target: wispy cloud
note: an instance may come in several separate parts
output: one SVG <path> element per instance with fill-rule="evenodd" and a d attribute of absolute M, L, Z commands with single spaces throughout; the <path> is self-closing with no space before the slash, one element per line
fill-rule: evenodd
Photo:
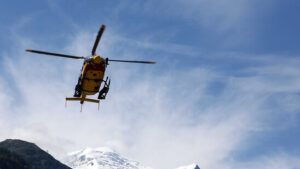
<path fill-rule="evenodd" d="M 264 168 L 267 169 L 291 169 L 298 168 L 300 165 L 300 157 L 298 156 L 293 156 L 283 153 L 279 153 L 274 155 L 268 156 L 263 156 L 258 158 L 253 161 L 240 164 L 235 164 L 234 166 L 235 168 L 248 169 Z"/>
<path fill-rule="evenodd" d="M 108 73 L 112 76 L 112 88 L 108 96 L 108 100 L 103 102 L 98 113 L 97 105 L 89 104 L 84 105 L 84 113 L 79 113 L 79 103 L 69 103 L 67 109 L 64 108 L 64 96 L 73 94 L 73 89 L 81 64 L 74 61 L 57 58 L 38 57 L 32 62 L 34 55 L 28 55 L 15 62 L 11 59 L 7 59 L 7 67 L 12 78 L 17 82 L 16 87 L 20 92 L 20 96 L 24 101 L 16 111 L 20 116 L 15 118 L 18 123 L 11 123 L 3 120 L 1 126 L 10 129 L 6 137 L 20 138 L 36 142 L 58 157 L 62 157 L 63 152 L 70 151 L 89 146 L 93 147 L 106 145 L 111 146 L 130 157 L 141 161 L 145 164 L 157 168 L 174 168 L 178 166 L 194 162 L 199 163 L 205 168 L 217 168 L 226 164 L 226 160 L 231 158 L 232 153 L 247 145 L 244 141 L 251 137 L 255 136 L 255 131 L 263 131 L 267 125 L 264 121 L 265 110 L 264 105 L 268 98 L 263 88 L 268 88 L 270 92 L 281 92 L 288 88 L 294 92 L 300 90 L 294 86 L 298 81 L 299 76 L 297 72 L 290 76 L 290 83 L 283 84 L 279 83 L 270 83 L 264 87 L 265 80 L 272 79 L 271 74 L 278 73 L 277 64 L 270 64 L 266 66 L 248 69 L 256 74 L 249 77 L 235 78 L 209 68 L 192 67 L 184 71 L 177 70 L 159 72 L 149 72 L 153 67 L 143 67 L 139 65 L 123 65 L 112 63 Z M 113 51 L 113 46 L 127 42 L 122 38 L 112 38 L 108 46 L 101 46 L 103 51 L 116 55 L 128 52 L 125 56 L 131 53 L 142 55 L 142 52 L 131 47 L 119 45 L 119 51 Z M 93 33 L 79 33 L 65 50 L 83 54 L 91 48 L 87 45 L 82 47 L 82 42 L 91 39 Z M 219 92 L 212 95 L 208 92 L 211 84 L 221 80 L 225 85 Z M 286 62 L 287 72 L 296 70 L 297 65 L 292 62 Z M 147 44 L 138 44 L 144 48 L 150 45 L 152 50 L 161 50 L 150 42 L 144 42 Z M 283 78 L 291 73 L 285 74 L 283 70 L 279 75 Z M 11 113 L 10 107 L 4 107 L 3 111 Z M 9 97 L 9 93 L 2 93 L 1 98 Z M 23 55 L 23 50 L 19 50 L 18 55 Z M 24 43 L 21 48 L 26 48 L 28 44 Z M 114 31 L 115 37 L 119 34 Z M 281 105 L 287 104 L 288 100 Z"/>
<path fill-rule="evenodd" d="M 70 102 L 66 109 L 64 100 L 65 96 L 71 96 L 80 71 L 81 61 L 28 54 L 23 53 L 25 48 L 35 48 L 40 49 L 48 44 L 36 44 L 26 37 L 16 34 L 14 42 L 19 46 L 19 50 L 5 54 L 4 64 L 6 71 L 4 76 L 0 78 L 0 102 L 1 108 L 0 121 L 1 139 L 10 138 L 19 138 L 34 142 L 41 146 L 57 157 L 62 158 L 66 152 L 87 147 L 109 146 L 129 157 L 137 160 L 148 166 L 156 168 L 173 168 L 191 163 L 199 163 L 202 168 L 259 168 L 279 166 L 283 168 L 294 168 L 299 167 L 299 161 L 297 156 L 293 157 L 288 152 L 268 157 L 260 156 L 251 161 L 239 161 L 233 154 L 248 147 L 250 142 L 256 139 L 256 134 L 275 129 L 283 123 L 288 127 L 295 124 L 293 120 L 298 118 L 300 108 L 297 103 L 299 99 L 299 63 L 297 57 L 288 57 L 276 55 L 253 55 L 241 53 L 223 53 L 219 51 L 202 54 L 198 47 L 163 41 L 154 41 L 152 36 L 128 38 L 118 29 L 112 29 L 106 32 L 101 42 L 99 54 L 105 57 L 125 59 L 141 59 L 158 61 L 158 65 L 140 65 L 113 63 L 109 65 L 107 73 L 112 79 L 111 89 L 107 99 L 100 104 L 100 111 L 97 111 L 97 105 L 86 103 L 81 114 L 79 103 Z M 247 23 L 249 1 L 226 1 L 222 2 L 208 1 L 194 1 L 190 2 L 176 1 L 176 5 L 164 2 L 153 11 L 156 3 L 149 1 L 144 4 L 134 3 L 132 9 L 147 13 L 154 12 L 157 16 L 163 14 L 166 18 L 179 17 L 185 20 L 193 20 L 221 32 L 234 29 L 231 25 Z M 67 37 L 69 41 L 63 46 L 58 47 L 56 52 L 84 55 L 89 54 L 95 37 L 95 31 L 85 29 L 79 30 L 77 26 L 78 32 L 73 36 Z M 187 58 L 196 62 L 202 58 L 204 63 L 181 66 Z M 269 117 L 289 116 L 291 113 L 291 118 L 284 122 Z M 114 15 L 118 17 L 118 11 L 126 9 L 128 3 L 121 3 Z M 277 105 L 269 104 L 276 99 L 278 93 L 281 97 Z M 242 62 L 244 66 L 234 67 L 236 62 Z M 183 7 L 178 10 L 178 3 Z M 167 10 L 159 10 L 167 6 Z"/>

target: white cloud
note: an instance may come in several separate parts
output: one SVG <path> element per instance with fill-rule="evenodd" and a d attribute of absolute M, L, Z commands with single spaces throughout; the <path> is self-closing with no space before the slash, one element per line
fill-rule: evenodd
<path fill-rule="evenodd" d="M 10 93 L 8 87 L 4 78 L 0 77 L 0 113 L 0 127 L 1 133 L 0 138 L 1 140 L 6 138 L 10 133 L 10 126 L 7 126 L 6 123 L 8 121 L 13 122 L 14 118 L 11 116 L 13 115 L 12 112 L 8 111 L 9 110 L 13 107 L 13 100 L 14 100 L 11 95 L 11 91 Z"/>

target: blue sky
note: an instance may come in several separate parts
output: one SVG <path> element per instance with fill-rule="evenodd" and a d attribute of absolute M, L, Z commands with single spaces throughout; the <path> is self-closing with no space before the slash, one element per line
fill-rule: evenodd
<path fill-rule="evenodd" d="M 69 0 L 27 1 L 3 1 L 0 7 L 0 49 L 1 70 L 0 77 L 0 105 L 1 109 L 0 120 L 0 139 L 17 138 L 32 141 L 43 147 L 58 158 L 62 158 L 64 153 L 87 147 L 110 146 L 125 155 L 154 168 L 171 168 L 197 162 L 202 168 L 300 168 L 300 151 L 299 147 L 300 135 L 300 105 L 300 60 L 299 51 L 300 37 L 298 21 L 300 2 L 293 0 L 284 1 L 276 0 L 267 0 L 262 2 L 257 0 L 213 0 L 169 1 L 165 0 L 143 1 L 100 1 L 92 0 L 73 1 Z M 84 104 L 84 113 L 79 112 L 79 103 L 69 103 L 65 109 L 64 96 L 71 96 L 82 64 L 80 61 L 29 54 L 23 51 L 28 48 L 84 56 L 89 55 L 97 32 L 102 23 L 107 26 L 97 52 L 100 56 L 119 59 L 154 60 L 157 65 L 147 65 L 112 63 L 107 70 L 107 75 L 112 78 L 112 87 L 107 99 L 102 104 L 99 112 L 96 104 Z"/>

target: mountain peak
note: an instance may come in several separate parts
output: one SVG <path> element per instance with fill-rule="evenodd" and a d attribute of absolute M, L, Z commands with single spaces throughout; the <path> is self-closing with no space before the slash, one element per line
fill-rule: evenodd
<path fill-rule="evenodd" d="M 102 168 L 118 169 L 122 168 L 123 169 L 150 169 L 143 166 L 138 162 L 131 160 L 125 158 L 121 156 L 116 152 L 109 148 L 105 147 L 98 147 L 98 148 L 91 149 L 93 148 L 87 148 L 80 151 L 77 151 L 69 154 L 66 160 L 68 165 L 74 169 L 104 169 Z"/>
<path fill-rule="evenodd" d="M 33 143 L 27 142 L 22 140 L 16 139 L 7 139 L 1 142 L 0 143 L 1 146 L 6 146 L 11 148 L 9 149 L 16 149 L 20 147 L 21 146 L 27 145 L 25 146 L 32 148 L 34 148 L 35 149 L 39 147 L 37 146 Z"/>
<path fill-rule="evenodd" d="M 200 169 L 200 167 L 196 164 L 190 164 L 192 165 L 184 166 L 177 168 L 178 169 Z"/>
<path fill-rule="evenodd" d="M 77 155 L 77 156 L 82 155 L 90 155 L 98 152 L 99 153 L 114 153 L 115 151 L 107 147 L 90 148 L 89 148 L 89 147 L 82 150 L 69 153 L 68 152 L 68 156 Z"/>

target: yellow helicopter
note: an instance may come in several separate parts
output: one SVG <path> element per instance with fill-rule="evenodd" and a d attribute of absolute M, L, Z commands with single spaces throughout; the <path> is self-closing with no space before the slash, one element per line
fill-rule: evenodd
<path fill-rule="evenodd" d="M 119 62 L 136 63 L 151 64 L 155 64 L 155 62 L 149 61 L 144 61 L 122 60 L 116 60 L 105 58 L 105 59 L 96 54 L 96 50 L 103 33 L 105 29 L 105 25 L 102 25 L 100 28 L 93 47 L 91 52 L 92 56 L 90 57 L 77 56 L 53 53 L 43 51 L 27 49 L 26 51 L 29 52 L 40 54 L 55 56 L 76 59 L 83 59 L 84 61 L 78 81 L 75 88 L 75 92 L 73 97 L 66 97 L 66 101 L 80 101 L 81 106 L 85 101 L 89 102 L 98 103 L 99 105 L 100 100 L 105 99 L 107 94 L 109 90 L 110 83 L 110 79 L 106 78 L 105 80 L 103 79 L 106 68 L 109 62 Z M 93 95 L 98 94 L 98 99 L 94 99 L 86 98 L 87 95 Z M 101 82 L 104 82 L 104 86 L 100 91 Z"/>

